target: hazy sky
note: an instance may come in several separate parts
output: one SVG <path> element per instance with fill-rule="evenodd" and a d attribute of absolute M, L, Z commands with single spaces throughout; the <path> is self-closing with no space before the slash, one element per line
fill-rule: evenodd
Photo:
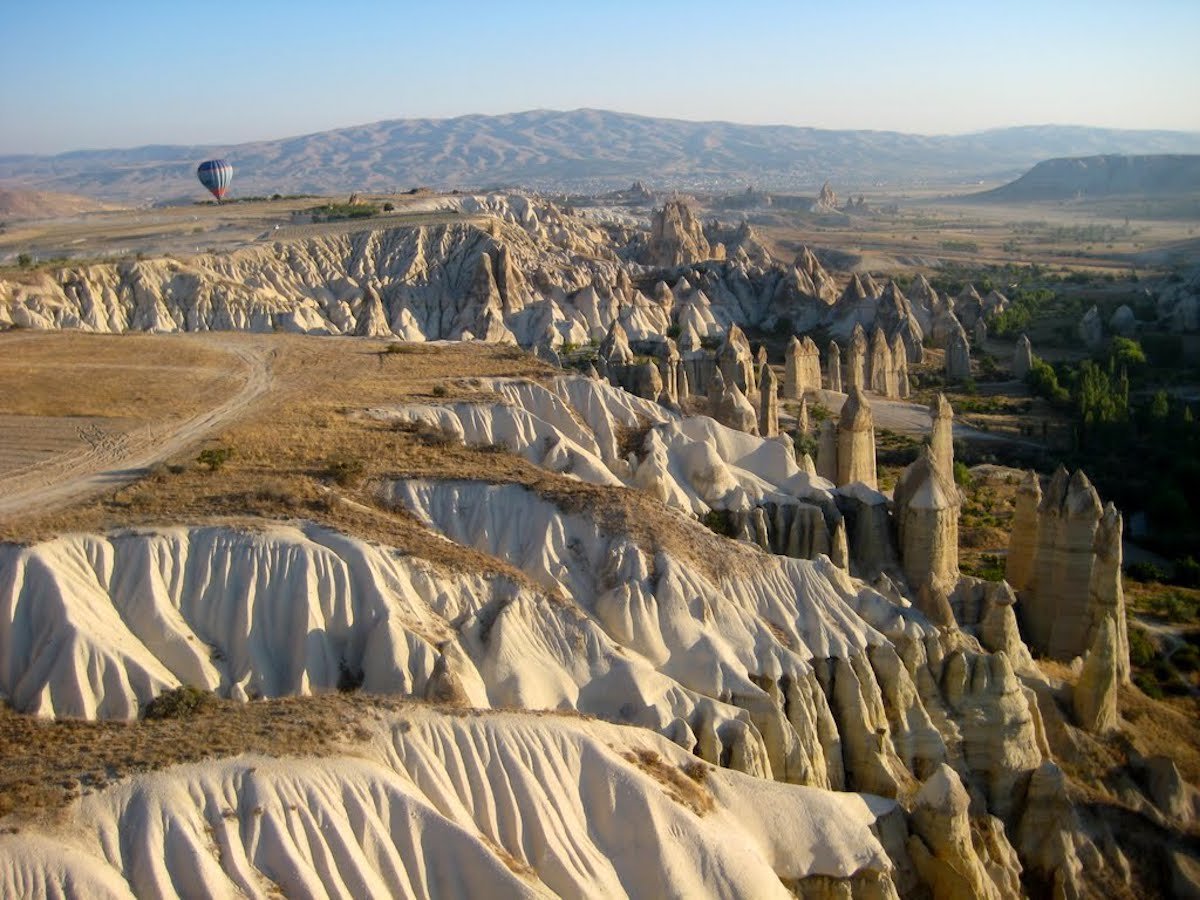
<path fill-rule="evenodd" d="M 691 119 L 952 133 L 1009 125 L 1054 123 L 1200 130 L 1200 0 L 958 2 L 823 2 L 556 0 L 545 2 L 446 0 L 407 2 L 244 0 L 239 2 L 0 0 L 5 46 L 0 58 L 0 154 L 168 143 L 226 144 L 288 136 L 384 119 L 588 107 Z"/>

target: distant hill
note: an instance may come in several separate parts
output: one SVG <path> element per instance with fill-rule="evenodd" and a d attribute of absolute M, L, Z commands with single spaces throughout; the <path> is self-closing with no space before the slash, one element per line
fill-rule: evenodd
<path fill-rule="evenodd" d="M 0 218 L 9 220 L 56 217 L 110 209 L 114 207 L 91 198 L 76 195 L 20 189 L 13 190 L 0 187 Z"/>
<path fill-rule="evenodd" d="M 1173 198 L 1200 194 L 1200 155 L 1159 154 L 1155 155 L 1108 155 L 1051 159 L 1039 163 L 1018 179 L 993 190 L 974 195 L 971 199 L 1017 202 L 1076 200 L 1097 200 L 1115 198 Z"/>
<path fill-rule="evenodd" d="M 946 185 L 1014 177 L 1042 158 L 1101 153 L 1200 153 L 1200 134 L 1162 131 L 1126 131 L 1069 126 L 1029 126 L 954 136 L 931 136 L 875 131 L 841 131 L 652 118 L 597 110 L 538 111 L 496 116 L 394 120 L 285 139 L 232 146 L 152 146 L 123 150 L 86 150 L 51 156 L 0 156 L 0 181 L 32 189 L 62 191 L 124 202 L 148 202 L 207 195 L 193 177 L 197 162 L 219 154 L 235 165 L 232 195 L 389 191 L 417 186 L 476 188 L 513 185 L 549 190 L 600 191 L 641 179 L 652 187 L 709 190 L 752 185 L 778 191 L 813 190 L 828 178 L 841 191 L 879 185 Z"/>

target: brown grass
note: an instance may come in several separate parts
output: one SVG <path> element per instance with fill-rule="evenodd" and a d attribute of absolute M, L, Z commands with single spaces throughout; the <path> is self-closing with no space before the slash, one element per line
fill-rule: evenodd
<path fill-rule="evenodd" d="M 195 463 L 199 448 L 159 466 L 149 477 L 108 495 L 57 513 L 27 516 L 0 524 L 0 540 L 27 542 L 65 532 L 102 531 L 120 527 L 228 522 L 252 526 L 256 520 L 310 519 L 457 569 L 519 575 L 498 560 L 436 538 L 404 510 L 381 508 L 376 489 L 382 481 L 408 478 L 459 479 L 522 484 L 569 512 L 586 513 L 611 532 L 627 532 L 648 551 L 670 550 L 686 562 L 716 576 L 749 563 L 749 553 L 715 536 L 639 491 L 590 485 L 546 472 L 518 456 L 490 448 L 470 448 L 420 428 L 400 427 L 362 415 L 362 409 L 413 402 L 485 402 L 496 398 L 482 390 L 479 379 L 498 376 L 544 377 L 552 370 L 515 348 L 495 345 L 417 346 L 391 353 L 382 341 L 288 336 L 222 335 L 221 341 L 260 342 L 271 350 L 275 387 L 252 414 L 204 445 L 231 448 L 234 455 L 215 473 Z M 36 357 L 89 358 L 89 335 L 33 335 L 9 348 L 15 359 L 29 353 Z M 168 344 L 205 343 L 205 335 L 170 337 Z M 86 391 L 82 382 L 70 382 L 78 395 Z M 67 338 L 60 353 L 53 346 Z"/>
<path fill-rule="evenodd" d="M 181 419 L 191 416 L 236 391 L 243 367 L 221 349 L 186 335 L 92 335 L 80 333 L 36 334 L 17 332 L 0 335 L 0 414 L 23 416 L 96 416 L 145 420 Z"/>
<path fill-rule="evenodd" d="M 705 785 L 709 768 L 703 761 L 689 762 L 680 768 L 667 764 L 656 751 L 644 749 L 622 753 L 623 758 L 648 774 L 662 785 L 666 794 L 673 800 L 701 817 L 713 811 L 715 804 L 714 798 Z"/>
<path fill-rule="evenodd" d="M 403 708 L 402 700 L 331 694 L 314 697 L 292 698 L 246 703 L 211 698 L 195 713 L 184 717 L 130 722 L 101 722 L 66 719 L 50 721 L 16 713 L 0 704 L 0 817 L 15 813 L 26 820 L 53 813 L 80 794 L 93 792 L 131 774 L 159 770 L 172 765 L 249 753 L 272 755 L 329 755 L 356 739 L 356 727 L 366 709 L 378 707 Z"/>

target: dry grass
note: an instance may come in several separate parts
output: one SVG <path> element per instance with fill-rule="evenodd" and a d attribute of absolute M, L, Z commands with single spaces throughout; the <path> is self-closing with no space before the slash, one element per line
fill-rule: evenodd
<path fill-rule="evenodd" d="M 705 785 L 709 768 L 703 761 L 690 762 L 680 768 L 667 764 L 656 751 L 643 749 L 623 753 L 622 757 L 662 784 L 665 792 L 671 799 L 702 817 L 713 811 L 716 802 Z"/>
<path fill-rule="evenodd" d="M 247 704 L 211 697 L 198 711 L 184 717 L 128 722 L 99 722 L 68 719 L 49 721 L 15 713 L 0 704 L 0 817 L 15 813 L 20 820 L 52 815 L 81 793 L 92 793 L 117 780 L 133 774 L 163 769 L 172 765 L 249 753 L 272 755 L 329 755 L 353 741 L 364 711 L 377 707 L 402 708 L 402 700 L 334 694 L 264 701 Z"/>
<path fill-rule="evenodd" d="M 143 420 L 182 419 L 201 411 L 237 389 L 241 368 L 223 349 L 186 335 L 92 335 L 80 333 L 38 334 L 15 332 L 0 335 L 0 415 L 72 417 L 89 416 Z"/>
<path fill-rule="evenodd" d="M 496 398 L 481 389 L 480 379 L 499 376 L 545 377 L 551 371 L 536 359 L 511 347 L 488 345 L 412 346 L 398 353 L 381 341 L 287 336 L 221 335 L 221 341 L 257 342 L 271 350 L 274 388 L 252 413 L 204 446 L 232 448 L 233 456 L 215 473 L 195 463 L 198 449 L 158 466 L 150 476 L 108 495 L 57 513 L 27 516 L 0 524 L 0 540 L 27 542 L 65 532 L 102 531 L 120 527 L 227 522 L 250 526 L 257 520 L 314 520 L 455 569 L 521 576 L 500 561 L 435 537 L 404 510 L 380 507 L 376 488 L 382 481 L 410 478 L 457 479 L 522 484 L 569 512 L 585 513 L 614 533 L 627 532 L 649 552 L 664 549 L 715 577 L 750 563 L 750 555 L 638 491 L 589 485 L 547 472 L 513 454 L 433 438 L 422 429 L 398 427 L 361 414 L 363 409 L 413 402 L 487 402 Z M 88 335 L 32 335 L 10 347 L 14 355 L 54 356 L 57 341 L 69 338 L 60 354 L 88 358 Z M 205 343 L 205 335 L 171 337 L 167 343 Z"/>

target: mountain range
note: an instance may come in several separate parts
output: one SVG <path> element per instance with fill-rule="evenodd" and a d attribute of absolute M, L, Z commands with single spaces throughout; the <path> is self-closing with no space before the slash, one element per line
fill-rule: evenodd
<path fill-rule="evenodd" d="M 50 156 L 0 155 L 0 181 L 5 187 L 67 192 L 123 203 L 161 202 L 205 195 L 194 177 L 195 166 L 203 159 L 221 155 L 236 167 L 232 196 L 290 193 L 390 192 L 419 185 L 445 189 L 514 186 L 555 191 L 607 190 L 640 179 L 655 188 L 714 189 L 753 185 L 778 191 L 810 191 L 827 179 L 846 191 L 877 186 L 946 186 L 1011 179 L 1046 158 L 1103 154 L 1200 153 L 1200 133 L 1122 130 L 1058 125 L 1012 127 L 954 136 L 929 136 L 892 132 L 687 121 L 585 109 L 570 111 L 537 110 L 498 116 L 473 115 L 447 119 L 398 119 L 283 139 L 228 146 L 147 146 L 129 149 L 81 150 Z"/>

